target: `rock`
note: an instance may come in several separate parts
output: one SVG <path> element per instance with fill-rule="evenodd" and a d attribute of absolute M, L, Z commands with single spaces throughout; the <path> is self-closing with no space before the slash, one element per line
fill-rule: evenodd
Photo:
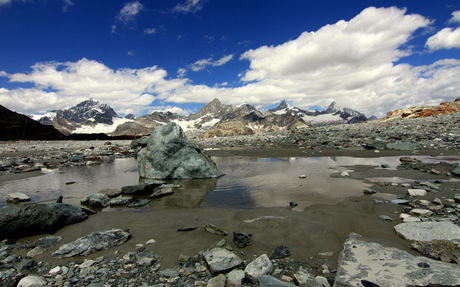
<path fill-rule="evenodd" d="M 196 143 L 191 142 L 184 136 L 181 128 L 173 122 L 165 126 L 159 127 L 153 132 L 149 138 L 147 147 L 142 149 L 138 154 L 138 168 L 140 177 L 154 179 L 169 179 L 192 178 L 215 178 L 223 175 L 217 168 L 216 164 L 212 161 L 210 157 L 203 153 Z"/>
<path fill-rule="evenodd" d="M 263 275 L 258 278 L 259 286 L 262 287 L 293 287 L 296 286 L 292 284 L 287 282 L 282 281 L 270 275 Z"/>
<path fill-rule="evenodd" d="M 420 162 L 417 159 L 409 157 L 401 157 L 400 160 L 401 163 L 415 163 Z"/>
<path fill-rule="evenodd" d="M 114 206 L 124 206 L 128 204 L 133 200 L 131 199 L 133 198 L 129 197 L 120 196 L 115 198 L 110 199 L 109 204 L 111 207 Z"/>
<path fill-rule="evenodd" d="M 408 240 L 421 241 L 444 240 L 460 240 L 460 227 L 448 221 L 444 221 L 440 222 L 430 222 L 408 223 L 402 223 L 395 226 L 394 228 L 397 234 L 403 238 Z"/>
<path fill-rule="evenodd" d="M 102 189 L 97 193 L 101 193 L 106 195 L 111 198 L 121 195 L 121 189 Z"/>
<path fill-rule="evenodd" d="M 298 178 L 305 179 L 308 177 L 304 174 L 298 176 L 300 177 Z"/>
<path fill-rule="evenodd" d="M 399 205 L 406 205 L 406 204 L 410 203 L 410 201 L 405 199 L 394 199 L 396 200 L 391 200 L 391 203 Z"/>
<path fill-rule="evenodd" d="M 62 240 L 62 237 L 60 236 L 45 236 L 47 237 L 40 238 L 36 243 L 37 246 L 41 246 L 45 248 L 49 248 L 54 247 L 60 244 Z"/>
<path fill-rule="evenodd" d="M 392 218 L 386 215 L 381 215 L 378 217 L 380 220 L 389 221 L 387 222 L 392 222 L 393 220 Z"/>
<path fill-rule="evenodd" d="M 432 240 L 431 242 L 419 241 L 415 242 L 411 244 L 411 248 L 419 251 L 423 255 L 436 260 L 440 260 L 447 263 L 454 262 L 460 265 L 460 245 L 448 240 Z"/>
<path fill-rule="evenodd" d="M 276 246 L 273 252 L 270 256 L 270 259 L 281 259 L 286 258 L 292 255 L 291 254 L 289 247 L 278 245 L 280 246 Z"/>
<path fill-rule="evenodd" d="M 26 202 L 31 200 L 30 197 L 23 193 L 17 192 L 15 192 L 7 195 L 6 202 L 14 203 L 21 202 Z"/>
<path fill-rule="evenodd" d="M 8 238 L 16 238 L 46 233 L 53 233 L 65 226 L 83 221 L 88 218 L 88 217 L 84 210 L 80 207 L 59 203 L 53 203 L 49 204 L 27 204 L 10 206 L 6 206 L 0 209 L 0 235 L 1 239 Z"/>
<path fill-rule="evenodd" d="M 396 142 L 392 143 L 388 143 L 386 144 L 386 148 L 392 150 L 396 150 L 405 151 L 414 150 L 418 149 L 418 144 L 416 144 L 408 142 Z"/>
<path fill-rule="evenodd" d="M 455 286 L 460 284 L 460 268 L 456 265 L 441 262 L 419 256 L 414 256 L 408 253 L 395 248 L 385 247 L 376 243 L 363 241 L 360 235 L 354 234 L 350 234 L 346 240 L 339 260 L 339 264 L 334 287 L 371 286 Z"/>
<path fill-rule="evenodd" d="M 230 287 L 237 286 L 241 285 L 243 280 L 245 277 L 245 273 L 243 270 L 237 269 L 235 269 L 233 270 L 227 274 L 227 281 L 226 286 Z"/>
<path fill-rule="evenodd" d="M 366 187 L 363 191 L 363 193 L 368 195 L 375 194 L 376 192 L 375 190 L 367 188 Z"/>
<path fill-rule="evenodd" d="M 419 216 L 424 216 L 428 217 L 432 215 L 433 213 L 432 211 L 425 209 L 412 209 L 410 212 L 411 214 Z"/>
<path fill-rule="evenodd" d="M 342 171 L 340 175 L 343 177 L 348 177 L 349 175 L 349 173 L 345 171 L 343 171 L 343 173 Z"/>
<path fill-rule="evenodd" d="M 144 137 L 139 139 L 131 141 L 130 148 L 132 149 L 143 148 L 147 146 L 148 144 L 149 139 L 148 137 Z"/>
<path fill-rule="evenodd" d="M 109 204 L 110 198 L 107 196 L 101 193 L 97 193 L 95 194 L 89 195 L 89 196 L 82 200 L 81 201 L 82 205 L 83 204 L 89 205 L 93 207 L 103 208 L 108 206 Z"/>
<path fill-rule="evenodd" d="M 322 284 L 318 283 L 314 277 L 307 272 L 305 271 L 299 271 L 293 275 L 296 283 L 300 286 L 317 287 L 322 287 Z"/>
<path fill-rule="evenodd" d="M 252 244 L 251 238 L 252 234 L 243 233 L 239 232 L 233 232 L 233 239 L 236 246 L 241 249 Z"/>
<path fill-rule="evenodd" d="M 60 247 L 57 251 L 53 253 L 53 256 L 61 258 L 65 258 L 75 256 L 86 256 L 93 253 L 97 251 L 109 249 L 124 243 L 130 238 L 130 232 L 118 229 L 114 229 L 110 230 L 97 232 L 90 233 L 90 234 L 80 238 L 73 242 L 64 245 Z"/>
<path fill-rule="evenodd" d="M 257 282 L 259 277 L 263 275 L 268 275 L 274 272 L 274 267 L 272 263 L 266 254 L 263 254 L 247 265 L 245 269 L 245 274 L 246 278 L 250 280 L 251 282 L 255 283 Z"/>
<path fill-rule="evenodd" d="M 460 193 L 459 195 L 458 193 L 454 195 L 453 198 L 456 203 L 460 203 Z"/>
<path fill-rule="evenodd" d="M 422 189 L 408 189 L 408 194 L 411 196 L 426 196 L 427 192 L 426 190 Z"/>
<path fill-rule="evenodd" d="M 45 279 L 41 277 L 37 276 L 30 275 L 21 279 L 18 284 L 17 287 L 38 287 L 45 286 L 47 283 Z"/>
<path fill-rule="evenodd" d="M 227 278 L 226 275 L 222 274 L 219 274 L 219 275 L 210 279 L 207 283 L 206 287 L 225 287 Z"/>
<path fill-rule="evenodd" d="M 290 207 L 294 207 L 298 206 L 298 203 L 293 201 L 292 201 L 290 202 L 289 203 Z"/>
<path fill-rule="evenodd" d="M 417 222 L 421 222 L 421 219 L 417 217 L 402 213 L 400 216 L 401 219 L 403 219 L 403 222 L 406 223 Z"/>
<path fill-rule="evenodd" d="M 34 248 L 27 253 L 27 257 L 29 258 L 33 258 L 38 255 L 42 254 L 47 251 L 44 247 L 40 246 L 38 246 Z"/>
<path fill-rule="evenodd" d="M 450 173 L 456 176 L 460 176 L 460 164 L 458 164 L 455 168 L 450 171 Z"/>
<path fill-rule="evenodd" d="M 214 248 L 210 250 L 203 252 L 203 256 L 212 274 L 216 274 L 229 271 L 235 268 L 240 266 L 243 262 L 238 256 L 231 252 L 225 249 L 221 248 Z"/>
<path fill-rule="evenodd" d="M 381 167 L 384 168 L 390 168 L 390 165 L 388 164 L 382 164 Z"/>
<path fill-rule="evenodd" d="M 210 233 L 213 234 L 221 236 L 227 236 L 229 233 L 211 224 L 207 224 L 203 226 L 203 227 L 205 231 Z"/>

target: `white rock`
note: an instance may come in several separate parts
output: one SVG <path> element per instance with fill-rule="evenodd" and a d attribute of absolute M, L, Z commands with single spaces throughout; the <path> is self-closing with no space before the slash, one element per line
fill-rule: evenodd
<path fill-rule="evenodd" d="M 157 240 L 151 239 L 147 241 L 146 244 L 147 245 L 153 244 L 157 242 L 155 241 Z"/>
<path fill-rule="evenodd" d="M 299 178 L 304 179 L 307 177 L 305 174 L 301 174 L 303 175 L 299 175 Z"/>
<path fill-rule="evenodd" d="M 86 260 L 81 264 L 79 266 L 80 269 L 87 268 L 93 265 L 96 261 L 94 260 Z"/>
<path fill-rule="evenodd" d="M 408 192 L 410 196 L 425 196 L 427 193 L 427 191 L 423 189 L 408 189 Z"/>
<path fill-rule="evenodd" d="M 411 216 L 412 215 L 402 213 L 400 216 L 401 220 L 402 218 L 404 223 L 413 222 L 421 222 L 421 219 L 417 217 Z"/>
<path fill-rule="evenodd" d="M 340 174 L 342 177 L 346 177 L 349 176 L 349 173 L 345 171 L 344 171 Z"/>
<path fill-rule="evenodd" d="M 225 287 L 226 283 L 225 285 L 227 279 L 225 275 L 223 274 L 219 274 L 219 275 L 210 279 L 207 283 L 206 287 Z"/>
<path fill-rule="evenodd" d="M 29 201 L 31 200 L 30 197 L 23 193 L 17 192 L 9 194 L 8 195 L 6 199 L 7 202 L 18 202 Z"/>
<path fill-rule="evenodd" d="M 61 271 L 61 267 L 59 266 L 52 268 L 49 272 L 50 275 L 54 276 L 60 273 Z"/>
<path fill-rule="evenodd" d="M 20 280 L 17 286 L 18 287 L 38 287 L 45 286 L 47 283 L 44 278 L 37 276 L 26 276 Z"/>
<path fill-rule="evenodd" d="M 413 209 L 409 212 L 412 214 L 420 216 L 430 216 L 434 213 L 432 211 L 425 209 Z"/>
<path fill-rule="evenodd" d="M 257 282 L 259 276 L 263 275 L 267 275 L 273 273 L 274 269 L 274 267 L 272 263 L 266 254 L 263 254 L 246 266 L 245 270 L 245 274 L 247 278 L 253 282 Z"/>
<path fill-rule="evenodd" d="M 327 280 L 328 279 L 322 276 L 318 276 L 314 278 L 316 279 L 315 280 L 324 287 L 331 287 L 331 286 Z"/>
<path fill-rule="evenodd" d="M 448 221 L 443 221 L 441 222 L 429 222 L 407 223 L 402 223 L 395 226 L 394 228 L 398 235 L 408 240 L 423 241 L 431 241 L 435 239 L 440 240 L 460 240 L 460 227 Z"/>

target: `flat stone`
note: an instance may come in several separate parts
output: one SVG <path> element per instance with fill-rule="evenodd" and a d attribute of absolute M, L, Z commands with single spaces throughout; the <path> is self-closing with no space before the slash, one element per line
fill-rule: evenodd
<path fill-rule="evenodd" d="M 225 249 L 221 248 L 214 248 L 210 250 L 202 253 L 207 263 L 212 274 L 216 274 L 229 271 L 239 266 L 243 263 L 243 260 L 233 253 Z"/>
<path fill-rule="evenodd" d="M 111 206 L 122 206 L 126 205 L 132 201 L 132 198 L 130 197 L 126 197 L 120 196 L 118 197 L 117 197 L 110 199 L 109 204 Z"/>
<path fill-rule="evenodd" d="M 262 287 L 293 287 L 296 285 L 286 282 L 282 281 L 270 275 L 263 275 L 258 278 L 259 286 Z"/>
<path fill-rule="evenodd" d="M 366 187 L 363 191 L 364 194 L 369 194 L 367 195 L 375 194 L 376 192 L 375 190 L 367 188 Z"/>
<path fill-rule="evenodd" d="M 444 240 L 460 240 L 460 227 L 448 221 L 443 221 L 441 222 L 430 222 L 408 223 L 402 223 L 395 226 L 394 228 L 398 235 L 408 240 L 421 241 Z"/>
<path fill-rule="evenodd" d="M 427 192 L 426 190 L 422 189 L 408 189 L 408 194 L 411 196 L 426 196 Z"/>
<path fill-rule="evenodd" d="M 79 238 L 73 242 L 67 243 L 60 247 L 57 251 L 53 253 L 53 256 L 61 258 L 66 258 L 76 256 L 86 256 L 93 253 L 97 251 L 109 249 L 124 243 L 130 238 L 129 232 L 118 229 L 113 229 L 105 231 L 98 232 L 94 232 L 87 235 Z"/>
<path fill-rule="evenodd" d="M 44 247 L 40 246 L 38 246 L 34 248 L 27 253 L 27 257 L 29 258 L 33 258 L 38 255 L 42 254 L 47 251 Z"/>
<path fill-rule="evenodd" d="M 225 287 L 227 279 L 225 274 L 219 274 L 219 275 L 212 278 L 208 281 L 206 287 Z"/>
<path fill-rule="evenodd" d="M 300 286 L 317 287 L 322 287 L 322 285 L 316 281 L 316 279 L 306 271 L 299 271 L 293 275 L 296 283 Z"/>
<path fill-rule="evenodd" d="M 227 286 L 231 287 L 232 286 L 237 286 L 241 285 L 243 280 L 245 277 L 245 273 L 243 270 L 237 269 L 235 269 L 233 270 L 227 274 Z"/>
<path fill-rule="evenodd" d="M 82 200 L 81 201 L 82 204 L 86 204 L 91 206 L 94 207 L 107 207 L 109 204 L 110 198 L 104 194 L 100 193 L 96 193 L 96 194 L 89 195 L 89 196 Z"/>
<path fill-rule="evenodd" d="M 221 236 L 227 236 L 229 233 L 217 227 L 212 224 L 207 224 L 203 226 L 203 227 L 205 231 L 210 233 L 213 234 Z"/>
<path fill-rule="evenodd" d="M 126 206 L 131 208 L 135 208 L 144 206 L 150 203 L 150 200 L 146 199 L 132 199 Z"/>
<path fill-rule="evenodd" d="M 41 277 L 37 276 L 30 275 L 21 279 L 18 284 L 17 287 L 38 287 L 45 286 L 47 283 L 45 279 Z"/>
<path fill-rule="evenodd" d="M 30 197 L 23 193 L 17 192 L 13 193 L 11 193 L 7 195 L 6 202 L 14 203 L 15 202 L 26 202 L 31 200 Z"/>
<path fill-rule="evenodd" d="M 406 205 L 406 204 L 410 203 L 410 201 L 405 199 L 394 199 L 396 200 L 391 200 L 391 203 L 399 205 Z"/>
<path fill-rule="evenodd" d="M 413 143 L 407 142 L 396 142 L 392 143 L 387 143 L 386 146 L 387 149 L 394 150 L 406 151 L 418 149 L 418 145 Z"/>
<path fill-rule="evenodd" d="M 159 198 L 164 196 L 173 194 L 174 193 L 173 188 L 169 187 L 165 188 L 160 188 L 154 191 L 150 197 L 153 198 Z"/>
<path fill-rule="evenodd" d="M 411 248 L 418 250 L 421 254 L 428 257 L 436 260 L 440 260 L 447 263 L 454 262 L 460 265 L 460 244 L 457 244 L 451 241 L 445 240 L 433 240 L 430 242 L 422 241 L 418 241 L 411 244 Z"/>
<path fill-rule="evenodd" d="M 263 254 L 247 265 L 244 271 L 245 271 L 246 278 L 255 283 L 257 282 L 258 278 L 262 275 L 268 275 L 274 272 L 274 267 L 272 263 L 266 254 Z"/>
<path fill-rule="evenodd" d="M 426 216 L 428 217 L 432 215 L 433 213 L 432 211 L 425 209 L 412 209 L 410 212 L 411 214 L 419 216 Z"/>
<path fill-rule="evenodd" d="M 386 247 L 376 243 L 363 241 L 361 236 L 356 234 L 350 234 L 346 240 L 339 260 L 339 264 L 334 286 L 337 287 L 372 286 L 454 286 L 460 285 L 460 269 L 457 265 L 445 263 L 419 256 L 414 256 L 408 253 L 395 248 Z"/>

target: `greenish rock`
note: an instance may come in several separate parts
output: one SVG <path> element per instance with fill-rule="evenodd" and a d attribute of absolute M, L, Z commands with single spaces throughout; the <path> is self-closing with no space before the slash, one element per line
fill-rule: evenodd
<path fill-rule="evenodd" d="M 456 176 L 460 176 L 460 164 L 458 164 L 455 168 L 450 171 L 450 173 Z"/>
<path fill-rule="evenodd" d="M 418 145 L 413 143 L 407 142 L 396 142 L 392 143 L 388 143 L 386 144 L 386 148 L 392 150 L 396 150 L 405 151 L 414 150 L 418 149 Z"/>
<path fill-rule="evenodd" d="M 173 179 L 196 178 L 215 178 L 223 175 L 209 156 L 205 154 L 199 146 L 185 137 L 181 128 L 173 122 L 165 126 L 159 127 L 150 135 L 147 146 L 138 153 L 138 167 L 140 178 L 159 179 Z"/>
<path fill-rule="evenodd" d="M 259 284 L 260 287 L 293 287 L 296 286 L 292 284 L 287 282 L 282 281 L 270 275 L 263 275 L 258 278 Z"/>

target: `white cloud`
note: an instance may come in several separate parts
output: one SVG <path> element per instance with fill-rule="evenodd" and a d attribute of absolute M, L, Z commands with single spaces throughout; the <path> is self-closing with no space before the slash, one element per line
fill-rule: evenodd
<path fill-rule="evenodd" d="M 143 6 L 139 1 L 134 1 L 136 2 L 132 2 L 128 3 L 122 8 L 116 18 L 125 24 L 127 24 L 134 21 L 136 17 L 139 13 L 144 7 Z"/>
<path fill-rule="evenodd" d="M 187 71 L 187 70 L 183 68 L 179 68 L 177 72 L 178 78 L 182 78 L 186 75 Z"/>
<path fill-rule="evenodd" d="M 154 34 L 158 31 L 154 28 L 148 28 L 144 30 L 144 33 L 147 34 Z"/>
<path fill-rule="evenodd" d="M 433 51 L 435 50 L 446 49 L 459 48 L 460 50 L 460 27 L 454 30 L 451 28 L 445 28 L 440 31 L 428 39 L 425 46 L 429 48 L 429 49 Z"/>
<path fill-rule="evenodd" d="M 116 110 L 120 110 L 137 107 L 138 111 L 145 110 L 157 97 L 166 98 L 177 88 L 183 86 L 187 83 L 188 79 L 166 79 L 167 75 L 166 71 L 155 66 L 142 69 L 124 69 L 112 70 L 100 62 L 82 59 L 76 62 L 59 63 L 55 62 L 40 63 L 33 65 L 31 73 L 2 74 L 9 78 L 11 82 L 24 83 L 33 83 L 35 88 L 10 90 L 4 89 L 0 90 L 0 101 L 13 110 L 26 113 L 42 113 L 49 110 L 69 107 L 89 98 L 93 98 L 105 103 L 109 103 Z"/>
<path fill-rule="evenodd" d="M 449 23 L 460 23 L 460 10 L 456 10 L 458 11 L 454 11 L 452 14 L 452 18 L 449 21 Z"/>
<path fill-rule="evenodd" d="M 214 62 L 212 58 L 205 59 L 201 59 L 190 65 L 190 69 L 195 72 L 203 70 L 209 66 L 218 67 L 216 66 L 221 66 L 227 63 L 231 60 L 233 59 L 233 54 L 229 55 L 223 56 L 223 57 L 215 61 Z"/>
<path fill-rule="evenodd" d="M 72 0 L 64 0 L 64 4 L 63 8 L 62 8 L 64 12 L 67 12 L 70 7 L 74 6 L 74 2 L 73 4 Z"/>
<path fill-rule="evenodd" d="M 194 13 L 202 9 L 203 8 L 203 4 L 208 0 L 185 0 L 185 3 L 176 5 L 173 9 L 173 12 L 186 13 Z"/>

